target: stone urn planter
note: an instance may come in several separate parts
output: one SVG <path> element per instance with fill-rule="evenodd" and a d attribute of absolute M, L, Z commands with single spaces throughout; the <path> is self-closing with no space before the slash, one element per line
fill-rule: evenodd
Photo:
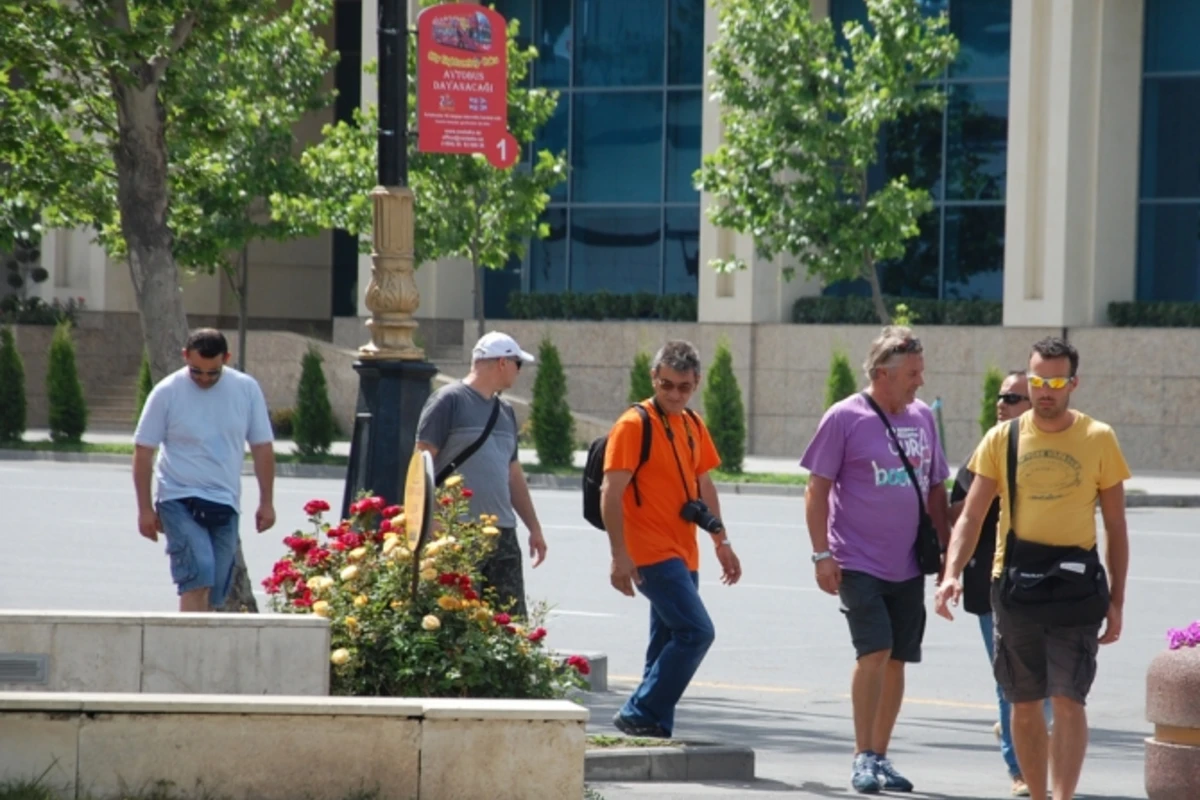
<path fill-rule="evenodd" d="M 1146 718 L 1155 726 L 1154 735 L 1146 740 L 1145 769 L 1146 792 L 1149 800 L 1195 800 L 1200 797 L 1200 647 L 1187 638 L 1179 645 L 1180 637 L 1176 636 L 1173 643 L 1176 647 L 1159 653 L 1152 661 L 1147 672 Z M 1193 625 L 1199 639 L 1200 626 Z"/>

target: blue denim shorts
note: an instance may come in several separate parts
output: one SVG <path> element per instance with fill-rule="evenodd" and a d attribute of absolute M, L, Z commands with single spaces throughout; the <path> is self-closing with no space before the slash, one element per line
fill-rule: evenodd
<path fill-rule="evenodd" d="M 166 539 L 166 552 L 170 559 L 170 572 L 180 595 L 190 591 L 206 588 L 210 589 L 210 606 L 220 608 L 224 603 L 230 588 L 238 543 L 238 514 L 229 508 L 227 519 L 219 519 L 216 523 L 210 518 L 207 525 L 198 521 L 190 498 L 159 501 L 157 511 Z"/>

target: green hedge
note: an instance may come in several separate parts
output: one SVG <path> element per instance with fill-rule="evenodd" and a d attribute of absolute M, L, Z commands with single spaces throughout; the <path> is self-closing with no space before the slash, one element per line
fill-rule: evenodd
<path fill-rule="evenodd" d="M 1108 305 L 1108 320 L 1114 327 L 1200 327 L 1200 303 L 1178 302 L 1113 302 Z"/>
<path fill-rule="evenodd" d="M 920 326 L 936 325 L 997 326 L 1002 325 L 1002 303 L 993 301 L 969 300 L 939 300 L 919 298 L 901 298 L 887 296 L 884 301 L 888 308 L 894 308 L 897 302 L 903 302 Z M 792 322 L 800 324 L 863 324 L 878 325 L 879 321 L 871 298 L 858 296 L 819 296 L 798 298 L 793 307 Z"/>
<path fill-rule="evenodd" d="M 606 291 L 598 291 L 593 293 L 511 293 L 508 302 L 508 310 L 513 319 L 573 319 L 596 320 L 653 319 L 667 321 L 697 321 L 697 298 L 692 295 L 656 295 L 647 293 L 627 294 L 613 294 Z"/>

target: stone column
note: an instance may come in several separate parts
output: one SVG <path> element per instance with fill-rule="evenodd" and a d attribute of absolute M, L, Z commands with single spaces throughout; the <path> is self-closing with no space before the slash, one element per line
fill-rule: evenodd
<path fill-rule="evenodd" d="M 365 304 L 372 316 L 366 323 L 371 335 L 371 341 L 360 348 L 360 358 L 379 359 L 424 360 L 424 351 L 413 343 L 413 335 L 418 325 L 412 315 L 419 305 L 420 297 L 414 278 L 413 252 L 414 238 L 413 194 L 409 188 L 376 186 L 371 194 L 374 210 L 371 277 L 365 293 Z"/>
<path fill-rule="evenodd" d="M 1108 302 L 1133 299 L 1135 290 L 1143 0 L 1013 0 L 1010 84 L 1004 296 L 1004 324 L 1010 326 L 1089 326 L 1106 324 Z"/>

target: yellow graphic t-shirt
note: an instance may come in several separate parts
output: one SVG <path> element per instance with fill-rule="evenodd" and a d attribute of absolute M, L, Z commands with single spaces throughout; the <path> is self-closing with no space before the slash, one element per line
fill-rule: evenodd
<path fill-rule="evenodd" d="M 1095 511 L 1098 494 L 1130 478 L 1131 474 L 1111 427 L 1076 410 L 1074 423 L 1063 432 L 1047 433 L 1037 428 L 1029 411 L 1021 416 L 1017 474 L 1016 523 L 1012 528 L 1019 538 L 1053 546 L 1092 548 L 1096 543 Z M 1008 422 L 994 426 L 979 444 L 968 465 L 969 471 L 997 482 L 1001 509 L 993 568 L 993 578 L 1002 574 L 1006 534 L 1010 528 L 1007 477 Z"/>

